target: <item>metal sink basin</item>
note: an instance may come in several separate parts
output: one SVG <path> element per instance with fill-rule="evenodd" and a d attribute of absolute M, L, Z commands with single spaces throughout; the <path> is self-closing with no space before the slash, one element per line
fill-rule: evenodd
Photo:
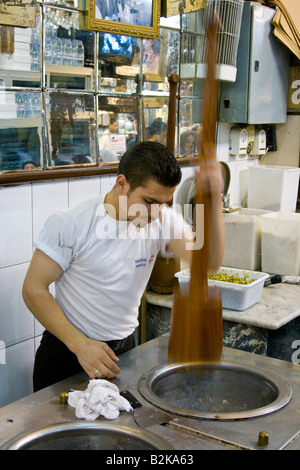
<path fill-rule="evenodd" d="M 169 450 L 174 448 L 170 444 L 160 437 L 156 436 L 150 432 L 125 426 L 110 424 L 83 422 L 58 424 L 43 428 L 22 436 L 10 441 L 3 446 L 2 450 Z"/>
<path fill-rule="evenodd" d="M 188 417 L 219 420 L 233 420 L 258 417 L 278 410 L 286 405 L 292 398 L 292 389 L 289 383 L 278 375 L 259 368 L 230 363 L 214 363 L 169 364 L 152 369 L 141 377 L 138 383 L 138 389 L 145 399 L 152 404 L 169 412 Z"/>

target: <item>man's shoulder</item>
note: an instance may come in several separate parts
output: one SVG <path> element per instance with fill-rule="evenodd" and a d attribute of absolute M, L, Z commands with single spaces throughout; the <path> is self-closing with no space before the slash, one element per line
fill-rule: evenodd
<path fill-rule="evenodd" d="M 103 206 L 104 196 L 100 196 L 91 199 L 85 200 L 74 206 L 61 211 L 55 213 L 51 215 L 48 219 L 48 224 L 52 225 L 67 226 L 69 230 L 73 230 L 77 226 L 85 225 L 86 226 L 90 226 L 99 214 Z"/>
<path fill-rule="evenodd" d="M 97 213 L 98 207 L 102 207 L 104 200 L 104 196 L 98 196 L 93 198 L 85 200 L 84 200 L 76 205 L 61 212 L 60 214 L 67 217 L 67 218 L 71 218 L 75 219 L 87 216 L 88 218 L 90 213 L 91 215 L 96 211 Z"/>

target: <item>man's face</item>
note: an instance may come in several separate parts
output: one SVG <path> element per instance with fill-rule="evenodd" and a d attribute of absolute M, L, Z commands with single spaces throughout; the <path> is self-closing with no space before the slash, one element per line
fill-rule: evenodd
<path fill-rule="evenodd" d="M 195 149 L 195 141 L 193 136 L 191 135 L 189 136 L 188 136 L 185 142 L 184 146 L 184 150 L 189 153 L 193 153 Z"/>
<path fill-rule="evenodd" d="M 109 125 L 109 129 L 110 133 L 118 133 L 119 126 L 117 121 L 115 121 L 115 122 Z"/>
<path fill-rule="evenodd" d="M 127 195 L 127 220 L 132 221 L 136 219 L 136 223 L 141 226 L 145 226 L 153 220 L 158 218 L 164 204 L 171 204 L 173 195 L 176 187 L 168 187 L 160 184 L 154 180 L 148 180 L 144 186 L 140 186 L 132 191 L 128 190 Z"/>

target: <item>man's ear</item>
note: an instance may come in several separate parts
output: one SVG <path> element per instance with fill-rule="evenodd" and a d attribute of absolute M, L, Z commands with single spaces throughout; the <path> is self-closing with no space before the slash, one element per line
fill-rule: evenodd
<path fill-rule="evenodd" d="M 126 195 L 128 192 L 130 188 L 130 186 L 125 175 L 121 174 L 120 173 L 117 177 L 116 182 L 116 187 L 120 195 Z"/>

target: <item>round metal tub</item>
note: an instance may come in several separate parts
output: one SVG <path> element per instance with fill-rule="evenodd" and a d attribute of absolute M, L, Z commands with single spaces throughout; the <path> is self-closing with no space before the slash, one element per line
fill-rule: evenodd
<path fill-rule="evenodd" d="M 174 448 L 163 439 L 148 431 L 133 428 L 126 426 L 121 426 L 112 424 L 108 424 L 84 422 L 68 423 L 58 424 L 46 427 L 11 440 L 2 447 L 2 450 L 170 450 Z"/>
<path fill-rule="evenodd" d="M 283 407 L 292 399 L 292 389 L 289 383 L 277 374 L 255 367 L 250 367 L 233 363 L 217 363 L 169 364 L 154 368 L 141 377 L 138 384 L 139 391 L 148 402 L 166 411 L 188 417 L 221 420 L 233 420 L 257 417 L 271 413 Z"/>

